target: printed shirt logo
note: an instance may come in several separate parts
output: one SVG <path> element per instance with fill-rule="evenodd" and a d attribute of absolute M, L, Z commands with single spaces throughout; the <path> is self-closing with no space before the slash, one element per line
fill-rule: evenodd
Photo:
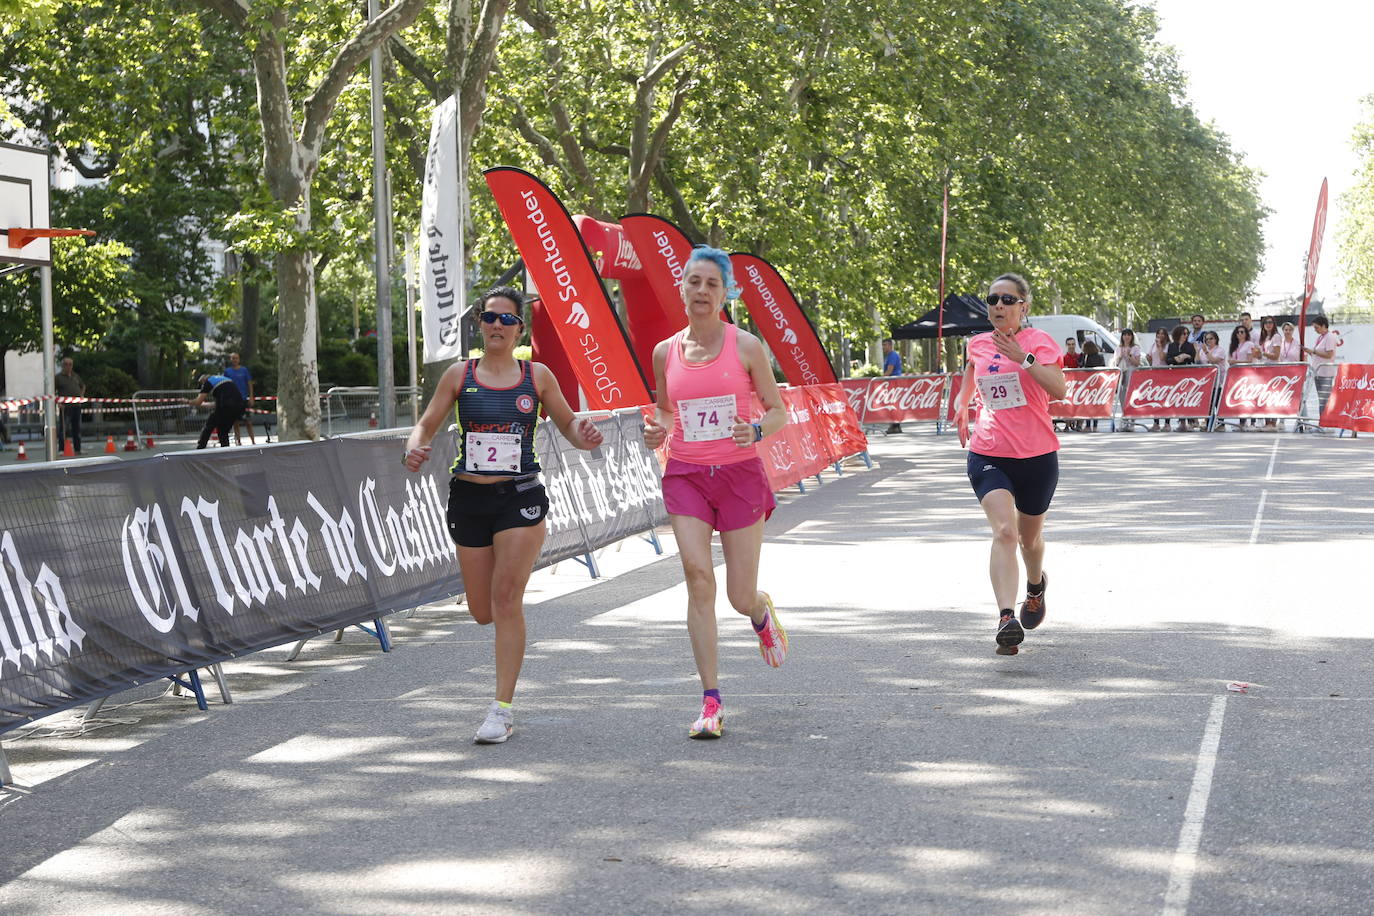
<path fill-rule="evenodd" d="M 571 312 L 565 323 L 571 325 L 575 325 L 584 330 L 588 328 L 590 324 L 590 320 L 584 306 L 579 302 L 573 302 Z"/>
<path fill-rule="evenodd" d="M 518 410 L 524 413 L 531 413 L 534 408 L 534 402 L 532 397 L 527 394 L 521 394 L 516 398 L 515 405 Z"/>
<path fill-rule="evenodd" d="M 529 520 L 534 520 L 539 518 L 542 512 L 542 506 L 535 506 L 533 507 L 525 507 L 520 509 L 520 512 L 523 517 Z"/>

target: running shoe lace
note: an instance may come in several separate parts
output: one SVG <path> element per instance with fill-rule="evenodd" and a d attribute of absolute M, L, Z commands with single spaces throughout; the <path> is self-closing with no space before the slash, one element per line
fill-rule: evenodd
<path fill-rule="evenodd" d="M 776 645 L 776 637 L 771 618 L 771 616 L 763 629 L 757 632 L 758 637 L 764 646 L 771 648 Z"/>
<path fill-rule="evenodd" d="M 1023 612 L 1029 612 L 1033 613 L 1039 611 L 1043 603 L 1043 594 L 1039 595 L 1028 595 L 1023 606 Z"/>

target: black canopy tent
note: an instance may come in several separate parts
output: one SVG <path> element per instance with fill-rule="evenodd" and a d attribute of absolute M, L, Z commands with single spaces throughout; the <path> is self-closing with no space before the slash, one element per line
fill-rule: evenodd
<path fill-rule="evenodd" d="M 988 317 L 986 304 L 976 296 L 951 294 L 945 297 L 942 317 L 937 309 L 932 309 L 916 321 L 892 328 L 891 336 L 897 340 L 935 339 L 939 335 L 937 327 L 943 317 L 943 336 L 951 337 L 968 336 L 993 330 Z"/>

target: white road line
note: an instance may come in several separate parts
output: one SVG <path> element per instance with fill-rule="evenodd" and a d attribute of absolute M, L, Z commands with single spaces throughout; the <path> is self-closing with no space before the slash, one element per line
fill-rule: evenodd
<path fill-rule="evenodd" d="M 1249 542 L 1252 545 L 1257 543 L 1262 517 L 1262 515 L 1267 497 L 1267 489 L 1262 491 L 1258 504 L 1250 535 Z"/>
<path fill-rule="evenodd" d="M 1265 477 L 1266 481 L 1272 479 L 1278 449 L 1281 441 L 1276 437 Z"/>
<path fill-rule="evenodd" d="M 1187 909 L 1197 864 L 1197 853 L 1200 843 L 1219 745 L 1227 696 L 1214 696 L 1199 751 L 1195 772 L 1176 851 L 1171 865 L 1169 882 L 1164 901 L 1163 916 L 1185 916 Z"/>

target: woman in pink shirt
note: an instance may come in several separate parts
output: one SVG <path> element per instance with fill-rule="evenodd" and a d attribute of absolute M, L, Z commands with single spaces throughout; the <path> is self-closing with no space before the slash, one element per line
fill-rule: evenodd
<path fill-rule="evenodd" d="M 734 609 L 751 620 L 764 661 L 773 668 L 782 665 L 788 650 L 788 638 L 769 595 L 756 587 L 764 523 L 776 504 L 757 450 L 757 442 L 785 427 L 788 418 L 766 353 L 759 339 L 720 319 L 722 304 L 739 295 L 728 254 L 718 249 L 699 246 L 690 257 L 680 287 L 689 326 L 656 346 L 653 357 L 657 398 L 653 417 L 645 421 L 645 445 L 656 450 L 670 435 L 670 455 L 662 480 L 663 497 L 680 555 L 688 592 L 687 626 L 703 690 L 702 712 L 689 731 L 689 738 L 719 738 L 723 732 L 723 708 L 718 682 L 716 587 L 711 542 L 713 532 L 718 530 L 725 559 L 727 598 Z M 752 406 L 755 395 L 765 408 L 762 416 L 754 419 Z"/>
<path fill-rule="evenodd" d="M 1067 390 L 1060 348 L 1048 333 L 1024 325 L 1033 294 L 1023 277 L 1008 272 L 993 281 L 987 299 L 993 331 L 972 337 L 968 346 L 968 362 L 954 411 L 961 444 L 969 447 L 966 471 L 993 531 L 989 574 L 999 615 L 996 639 L 998 654 L 1015 655 L 1027 629 L 1037 628 L 1045 617 L 1044 520 L 1058 482 L 1058 444 L 1048 407 L 1050 400 L 1063 398 Z M 1026 566 L 1027 596 L 1020 609 L 1020 621 L 1013 608 L 1017 592 L 1017 545 Z M 969 427 L 969 403 L 976 389 L 981 403 L 975 426 Z"/>
<path fill-rule="evenodd" d="M 1299 341 L 1295 335 L 1295 326 L 1290 322 L 1285 322 L 1281 328 L 1283 335 L 1279 345 L 1279 362 L 1289 363 L 1302 361 L 1302 349 Z"/>

